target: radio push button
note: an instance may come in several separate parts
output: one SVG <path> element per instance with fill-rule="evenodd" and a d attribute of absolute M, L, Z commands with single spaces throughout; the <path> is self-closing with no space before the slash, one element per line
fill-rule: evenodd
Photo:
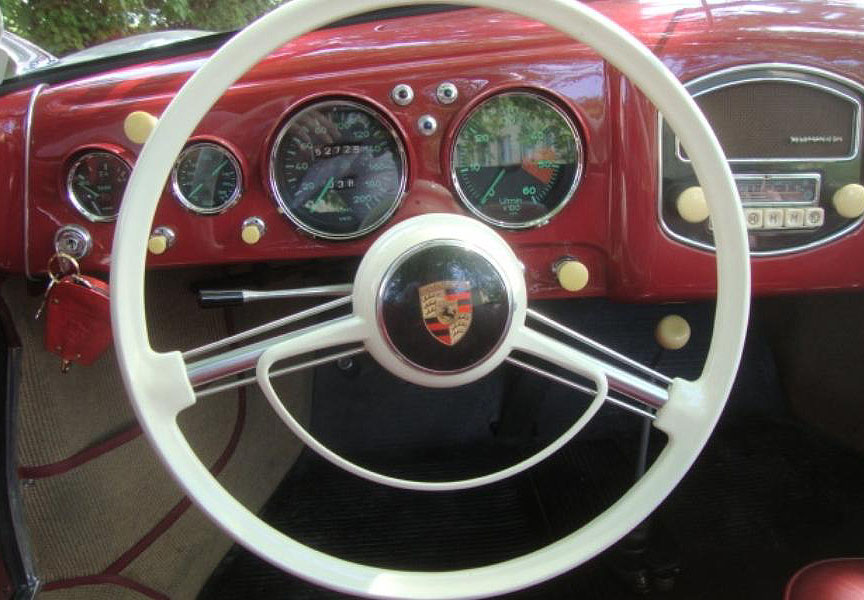
<path fill-rule="evenodd" d="M 783 208 L 766 208 L 764 212 L 764 229 L 769 230 L 783 229 L 785 218 Z"/>
<path fill-rule="evenodd" d="M 805 219 L 805 213 L 804 208 L 786 208 L 784 216 L 784 228 L 791 229 L 800 229 L 804 227 Z"/>
<path fill-rule="evenodd" d="M 763 228 L 764 224 L 764 209 L 760 208 L 744 208 L 746 226 L 748 230 L 758 230 Z"/>
<path fill-rule="evenodd" d="M 825 222 L 825 212 L 824 208 L 818 207 L 813 207 L 811 208 L 807 208 L 805 214 L 805 227 L 815 229 L 817 229 L 823 226 Z"/>

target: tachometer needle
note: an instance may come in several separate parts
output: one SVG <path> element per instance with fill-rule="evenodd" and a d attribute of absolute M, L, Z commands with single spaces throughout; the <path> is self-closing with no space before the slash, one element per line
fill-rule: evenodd
<path fill-rule="evenodd" d="M 189 198 L 193 198 L 203 187 L 204 183 L 200 183 L 196 185 L 196 186 L 189 194 Z"/>
<path fill-rule="evenodd" d="M 325 185 L 313 203 L 313 205 L 319 203 L 330 189 L 334 186 L 334 177 L 330 177 Z"/>
<path fill-rule="evenodd" d="M 484 206 L 488 199 L 494 192 L 496 186 L 500 181 L 505 174 L 505 170 L 506 169 L 502 168 L 497 175 L 480 200 L 479 204 Z"/>

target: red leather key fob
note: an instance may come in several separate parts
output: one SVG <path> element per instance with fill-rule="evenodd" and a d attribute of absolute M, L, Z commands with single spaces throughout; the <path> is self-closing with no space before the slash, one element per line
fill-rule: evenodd
<path fill-rule="evenodd" d="M 61 356 L 61 370 L 67 370 L 70 363 L 90 365 L 107 349 L 112 340 L 110 316 L 108 284 L 95 278 L 78 275 L 68 275 L 58 280 L 50 289 L 46 301 L 46 323 L 44 341 L 47 350 Z"/>

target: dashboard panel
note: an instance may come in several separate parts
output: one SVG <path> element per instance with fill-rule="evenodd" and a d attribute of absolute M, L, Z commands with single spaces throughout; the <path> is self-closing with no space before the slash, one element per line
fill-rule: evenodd
<path fill-rule="evenodd" d="M 634 301 L 689 299 L 714 295 L 714 258 L 709 246 L 671 235 L 657 200 L 663 186 L 659 168 L 662 135 L 657 113 L 637 90 L 589 49 L 534 21 L 486 10 L 470 9 L 427 17 L 407 17 L 313 32 L 275 52 L 234 85 L 199 125 L 166 185 L 153 226 L 164 234 L 161 244 L 152 245 L 148 264 L 157 267 L 358 257 L 386 227 L 418 214 L 441 212 L 474 216 L 491 224 L 514 248 L 524 263 L 532 297 L 605 296 Z M 125 176 L 124 163 L 133 166 L 141 146 L 128 139 L 123 126 L 131 112 L 142 111 L 158 116 L 181 85 L 208 56 L 200 53 L 117 69 L 0 98 L 0 120 L 17 127 L 4 151 L 16 156 L 21 173 L 11 184 L 21 209 L 4 207 L 9 219 L 24 224 L 20 240 L 10 236 L 1 267 L 38 276 L 54 252 L 57 231 L 70 225 L 85 231 L 91 248 L 81 263 L 86 271 L 108 271 L 113 228 L 110 216 Z M 837 18 L 828 32 L 817 8 L 778 2 L 767 30 L 757 9 L 725 12 L 719 4 L 708 15 L 699 3 L 675 10 L 659 2 L 621 3 L 601 1 L 592 5 L 632 30 L 686 82 L 741 65 L 778 61 L 818 69 L 860 83 L 864 48 L 835 41 L 847 31 Z M 784 255 L 753 258 L 754 292 L 759 294 L 859 288 L 864 280 L 864 237 L 858 220 L 829 242 Z M 586 288 L 573 293 L 561 288 L 553 269 L 564 259 L 579 259 L 590 274 Z M 817 168 L 818 178 L 779 183 L 802 195 L 826 180 Z M 786 23 L 810 42 L 804 46 L 781 27 Z M 848 181 L 861 181 L 859 163 L 845 172 Z M 857 16 L 850 5 L 835 7 Z"/>

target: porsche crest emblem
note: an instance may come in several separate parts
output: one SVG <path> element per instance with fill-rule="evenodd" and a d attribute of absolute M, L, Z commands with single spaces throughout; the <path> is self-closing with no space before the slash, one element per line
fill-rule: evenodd
<path fill-rule="evenodd" d="M 471 325 L 473 309 L 470 283 L 463 281 L 440 281 L 420 287 L 419 292 L 422 315 L 426 329 L 436 340 L 448 346 L 454 346 L 464 337 Z"/>

